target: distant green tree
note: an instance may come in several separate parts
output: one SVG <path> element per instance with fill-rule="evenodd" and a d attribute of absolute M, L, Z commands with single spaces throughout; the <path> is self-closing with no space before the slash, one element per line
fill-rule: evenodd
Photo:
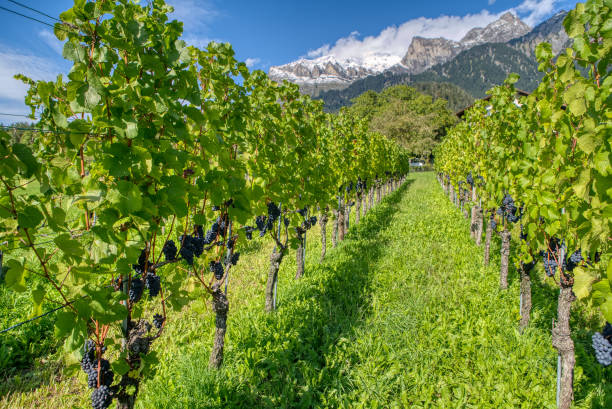
<path fill-rule="evenodd" d="M 457 118 L 447 107 L 447 101 L 443 99 L 434 99 L 430 96 L 422 94 L 415 89 L 404 85 L 399 85 L 384 89 L 381 93 L 368 91 L 352 100 L 353 104 L 350 108 L 344 108 L 359 118 L 364 118 L 368 121 L 370 130 L 381 133 L 397 141 L 410 151 L 413 155 L 422 158 L 429 158 L 433 150 L 445 134 L 447 128 L 456 123 Z"/>

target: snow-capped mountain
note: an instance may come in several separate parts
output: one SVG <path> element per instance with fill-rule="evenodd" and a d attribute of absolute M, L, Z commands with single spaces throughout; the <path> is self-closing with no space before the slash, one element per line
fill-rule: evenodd
<path fill-rule="evenodd" d="M 511 13 L 505 13 L 499 19 L 483 28 L 472 28 L 460 42 L 442 38 L 429 39 L 415 36 L 408 47 L 405 55 L 374 54 L 358 59 L 354 58 L 342 59 L 332 55 L 323 56 L 315 59 L 303 59 L 284 65 L 270 67 L 269 74 L 272 79 L 278 81 L 286 80 L 300 85 L 305 92 L 316 93 L 316 89 L 342 89 L 357 80 L 389 70 L 394 72 L 419 73 L 433 66 L 450 60 L 461 52 L 474 46 L 488 42 L 506 42 L 512 39 L 527 34 L 532 29 Z"/>
<path fill-rule="evenodd" d="M 301 59 L 282 66 L 274 66 L 270 68 L 269 74 L 271 78 L 278 81 L 285 80 L 300 84 L 331 83 L 350 83 L 356 80 L 370 75 L 379 73 L 401 62 L 401 57 L 390 55 L 373 55 L 363 59 L 356 59 L 352 58 L 341 60 L 332 55 L 328 55 L 313 59 Z"/>

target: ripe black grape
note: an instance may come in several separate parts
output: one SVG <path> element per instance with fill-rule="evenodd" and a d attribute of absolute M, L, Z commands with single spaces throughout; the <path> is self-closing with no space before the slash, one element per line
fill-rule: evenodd
<path fill-rule="evenodd" d="M 224 265 L 229 265 L 227 264 L 236 265 L 238 261 L 240 256 L 240 252 L 234 252 L 236 253 L 232 253 L 231 257 L 228 255 L 225 257 L 223 261 Z"/>
<path fill-rule="evenodd" d="M 108 360 L 104 359 L 100 359 L 100 386 L 104 385 L 108 386 L 112 385 L 114 378 L 114 374 L 110 368 L 110 364 Z M 98 361 L 96 360 L 91 365 L 86 372 L 88 376 L 88 387 L 92 389 L 97 388 L 98 384 Z"/>
<path fill-rule="evenodd" d="M 214 223 L 210 230 L 207 231 L 203 240 L 203 244 L 208 245 L 212 243 L 213 243 L 217 236 L 217 231 L 218 225 Z"/>
<path fill-rule="evenodd" d="M 192 237 L 192 245 L 194 249 L 194 255 L 199 258 L 202 254 L 204 250 L 204 239 L 199 237 Z"/>
<path fill-rule="evenodd" d="M 523 271 L 526 273 L 532 272 L 530 271 L 535 267 L 536 261 L 534 260 L 530 261 L 532 262 L 527 263 L 523 263 Z"/>
<path fill-rule="evenodd" d="M 612 342 L 612 326 L 610 323 L 606 323 L 606 324 L 602 332 L 602 334 L 604 337 L 605 338 Z"/>
<path fill-rule="evenodd" d="M 307 207 L 302 208 L 304 209 L 298 209 L 297 212 L 299 214 L 303 217 L 306 217 L 307 211 Z"/>
<path fill-rule="evenodd" d="M 162 251 L 167 261 L 171 261 L 176 259 L 177 251 L 178 251 L 174 241 L 170 240 L 168 240 L 164 245 L 162 249 Z"/>
<path fill-rule="evenodd" d="M 129 300 L 134 303 L 138 302 L 141 298 L 143 292 L 144 284 L 142 280 L 138 278 L 136 278 L 131 280 L 131 283 L 129 293 Z"/>
<path fill-rule="evenodd" d="M 93 409 L 105 409 L 109 407 L 112 402 L 112 396 L 110 388 L 105 385 L 103 385 L 98 388 L 94 390 L 91 397 Z"/>
<path fill-rule="evenodd" d="M 81 366 L 82 370 L 88 373 L 90 367 L 92 366 L 95 359 L 95 343 L 91 340 L 86 340 L 84 347 L 84 353 L 81 362 Z"/>
<path fill-rule="evenodd" d="M 272 223 L 277 220 L 280 216 L 281 212 L 278 206 L 273 202 L 269 202 L 267 206 L 268 206 L 268 217 L 271 221 Z"/>
<path fill-rule="evenodd" d="M 138 265 L 142 267 L 144 271 L 145 262 L 146 264 L 147 254 L 147 250 L 146 248 L 141 251 L 138 261 Z"/>
<path fill-rule="evenodd" d="M 204 236 L 203 226 L 201 225 L 195 225 L 194 228 L 196 234 L 194 235 L 199 238 L 203 238 Z"/>
<path fill-rule="evenodd" d="M 223 276 L 224 272 L 223 265 L 219 262 L 215 261 L 211 261 L 209 266 L 210 270 L 214 275 L 217 280 L 220 280 Z"/>
<path fill-rule="evenodd" d="M 596 358 L 599 363 L 604 367 L 612 364 L 612 345 L 609 340 L 604 337 L 601 333 L 597 332 L 592 335 L 592 346 L 595 351 Z"/>
<path fill-rule="evenodd" d="M 160 281 L 160 277 L 157 275 L 153 273 L 148 273 L 145 279 L 145 285 L 149 292 L 150 297 L 155 297 L 159 294 L 161 287 Z"/>
<path fill-rule="evenodd" d="M 255 223 L 258 231 L 259 230 L 261 232 L 260 236 L 264 236 L 262 235 L 265 234 L 266 230 L 266 216 L 257 216 L 255 220 Z"/>
<path fill-rule="evenodd" d="M 550 277 L 554 276 L 558 265 L 556 260 L 553 256 L 553 255 L 548 252 L 541 252 L 541 256 L 543 257 L 543 262 L 546 275 Z"/>
<path fill-rule="evenodd" d="M 244 229 L 245 229 L 245 233 L 246 237 L 248 240 L 252 240 L 252 234 L 255 229 L 253 227 L 249 226 L 245 226 Z"/>
<path fill-rule="evenodd" d="M 506 208 L 506 209 L 510 207 L 510 206 L 514 206 L 514 201 L 512 197 L 508 194 L 505 194 L 504 198 L 502 200 L 502 207 Z"/>
<path fill-rule="evenodd" d="M 472 174 L 472 172 L 469 172 L 466 179 L 467 183 L 471 185 L 473 188 L 474 184 L 474 180 Z"/>
<path fill-rule="evenodd" d="M 158 330 L 162 328 L 163 322 L 164 324 L 165 318 L 160 314 L 155 314 L 153 318 L 153 324 Z"/>
<path fill-rule="evenodd" d="M 204 240 L 193 236 L 188 235 L 186 236 L 181 236 L 180 239 L 182 246 L 180 250 L 180 255 L 186 260 L 189 265 L 192 265 L 194 257 L 199 257 L 203 252 Z"/>
<path fill-rule="evenodd" d="M 567 265 L 566 269 L 570 272 L 583 260 L 580 248 L 573 253 L 570 256 L 567 261 Z"/>
<path fill-rule="evenodd" d="M 212 208 L 213 211 L 218 211 L 220 210 L 220 206 L 213 205 Z"/>
<path fill-rule="evenodd" d="M 141 251 L 137 264 L 133 264 L 132 266 L 136 273 L 141 274 L 145 273 L 145 268 L 147 265 L 147 260 L 146 258 L 147 254 L 147 250 L 146 248 Z M 149 261 L 148 264 L 150 266 L 153 264 Z"/>
<path fill-rule="evenodd" d="M 218 217 L 216 221 L 215 220 L 216 225 L 217 223 L 218 229 L 217 231 L 219 236 L 225 237 L 226 233 L 227 223 L 226 215 L 225 217 Z"/>

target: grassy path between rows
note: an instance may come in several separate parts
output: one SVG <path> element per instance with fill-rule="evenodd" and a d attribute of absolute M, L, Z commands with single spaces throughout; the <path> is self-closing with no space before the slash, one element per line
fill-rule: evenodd
<path fill-rule="evenodd" d="M 143 385 L 137 408 L 169 408 L 555 408 L 556 354 L 550 343 L 550 323 L 556 309 L 556 293 L 539 279 L 534 280 L 534 307 L 532 325 L 522 336 L 517 329 L 519 284 L 516 274 L 510 276 L 510 289 L 502 293 L 498 288 L 499 242 L 492 243 L 492 265 L 483 268 L 481 250 L 470 239 L 467 222 L 443 194 L 432 173 L 411 175 L 406 184 L 371 211 L 337 248 L 330 251 L 324 263 L 319 263 L 320 241 L 318 229 L 309 235 L 305 278 L 295 281 L 295 252 L 284 259 L 280 273 L 278 310 L 270 315 L 263 313 L 263 289 L 271 243 L 254 243 L 252 251 L 243 257 L 230 286 L 230 309 L 224 366 L 219 372 L 207 369 L 213 329 L 213 316 L 204 302 L 170 318 L 167 334 L 153 347 L 162 360 L 154 377 Z M 589 344 L 593 315 L 588 308 L 578 307 L 574 321 L 577 354 L 576 385 L 576 408 L 612 408 L 612 369 L 603 369 L 595 363 Z M 51 396 L 51 406 L 39 395 L 38 407 L 86 407 L 81 396 L 74 402 Z M 62 384 L 66 390 L 82 392 L 83 379 Z"/>

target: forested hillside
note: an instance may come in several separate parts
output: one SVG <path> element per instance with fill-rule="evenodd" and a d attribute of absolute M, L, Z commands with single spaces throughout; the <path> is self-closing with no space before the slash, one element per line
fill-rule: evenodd
<path fill-rule="evenodd" d="M 440 98 L 445 99 L 448 103 L 448 108 L 454 112 L 469 106 L 475 99 L 472 95 L 456 85 L 446 82 L 432 82 L 428 81 L 420 82 L 412 82 L 409 76 L 396 74 L 390 72 L 386 72 L 382 74 L 367 77 L 362 80 L 356 81 L 344 90 L 334 90 L 322 92 L 318 98 L 322 99 L 325 103 L 324 108 L 327 112 L 336 112 L 342 107 L 351 105 L 351 100 L 367 91 L 381 92 L 385 88 L 396 85 L 408 85 L 421 93 L 429 95 L 435 98 Z"/>

